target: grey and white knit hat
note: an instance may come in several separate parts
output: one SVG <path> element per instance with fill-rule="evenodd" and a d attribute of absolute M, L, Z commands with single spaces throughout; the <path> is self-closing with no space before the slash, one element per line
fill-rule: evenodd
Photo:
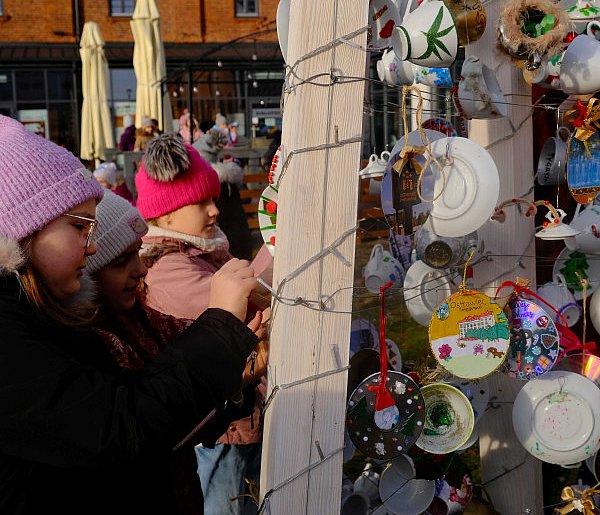
<path fill-rule="evenodd" d="M 148 232 L 148 226 L 138 210 L 134 207 L 128 201 L 109 190 L 107 190 L 102 201 L 98 204 L 96 212 L 96 219 L 98 223 L 95 241 L 98 250 L 94 255 L 87 257 L 85 272 L 91 275 L 103 268 L 119 256 L 131 245 Z"/>

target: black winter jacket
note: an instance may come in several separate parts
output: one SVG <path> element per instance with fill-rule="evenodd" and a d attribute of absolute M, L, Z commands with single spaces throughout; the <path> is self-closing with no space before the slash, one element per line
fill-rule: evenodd
<path fill-rule="evenodd" d="M 0 279 L 0 515 L 55 513 L 63 515 L 172 514 L 176 512 L 172 489 L 168 482 L 164 462 L 174 446 L 214 407 L 222 407 L 230 396 L 239 390 L 246 359 L 257 343 L 257 337 L 230 313 L 217 309 L 208 309 L 154 361 L 138 371 L 119 369 L 101 341 L 92 333 L 79 333 L 46 320 L 29 304 L 14 276 L 2 275 Z"/>

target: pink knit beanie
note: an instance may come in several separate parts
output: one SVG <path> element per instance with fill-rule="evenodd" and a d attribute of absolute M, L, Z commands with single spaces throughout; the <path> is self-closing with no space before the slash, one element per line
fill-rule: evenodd
<path fill-rule="evenodd" d="M 195 204 L 211 197 L 219 198 L 220 190 L 219 178 L 216 172 L 205 159 L 201 157 L 197 150 L 185 142 L 176 134 L 164 134 L 152 139 L 147 145 L 144 156 L 135 180 L 138 196 L 136 206 L 144 218 L 148 220 L 167 214 L 185 206 Z"/>
<path fill-rule="evenodd" d="M 94 177 L 72 153 L 44 138 L 27 131 L 21 123 L 11 118 L 0 115 L 0 235 L 19 241 L 41 229 L 50 222 L 74 207 L 91 199 L 101 200 L 104 190 Z"/>

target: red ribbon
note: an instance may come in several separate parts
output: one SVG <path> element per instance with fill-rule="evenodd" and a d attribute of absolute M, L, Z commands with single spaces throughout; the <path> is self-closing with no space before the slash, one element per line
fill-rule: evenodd
<path fill-rule="evenodd" d="M 380 382 L 378 386 L 368 386 L 369 391 L 376 391 L 376 402 L 375 409 L 379 411 L 391 406 L 395 405 L 395 402 L 386 386 L 388 369 L 387 349 L 386 340 L 386 328 L 385 305 L 385 291 L 395 283 L 391 281 L 380 287 L 380 320 L 379 335 L 380 357 Z"/>
<path fill-rule="evenodd" d="M 504 288 L 509 286 L 514 288 L 514 292 L 518 295 L 522 293 L 529 295 L 539 300 L 555 312 L 563 321 L 565 326 L 568 326 L 568 322 L 566 320 L 556 309 L 556 308 L 547 302 L 542 298 L 536 294 L 536 293 L 525 287 L 517 284 L 512 281 L 506 281 L 500 285 L 496 291 L 494 299 L 496 299 L 500 290 Z"/>

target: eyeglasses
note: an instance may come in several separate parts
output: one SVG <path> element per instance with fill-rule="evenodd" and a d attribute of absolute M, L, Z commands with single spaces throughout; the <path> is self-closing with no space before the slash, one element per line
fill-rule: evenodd
<path fill-rule="evenodd" d="M 85 243 L 86 250 L 93 241 L 94 241 L 93 237 L 95 233 L 97 225 L 97 220 L 93 218 L 85 217 L 80 215 L 76 215 L 68 213 L 66 213 L 63 215 L 80 220 L 84 221 L 90 224 L 86 238 Z"/>

